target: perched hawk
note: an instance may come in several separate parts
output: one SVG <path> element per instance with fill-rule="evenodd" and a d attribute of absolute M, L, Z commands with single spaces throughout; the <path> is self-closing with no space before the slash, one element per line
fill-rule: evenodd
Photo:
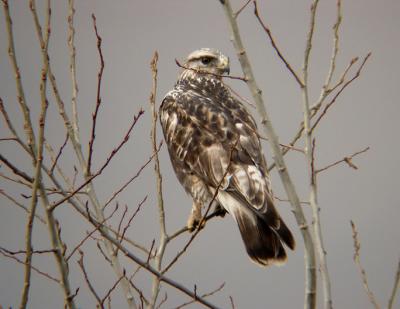
<path fill-rule="evenodd" d="M 193 199 L 193 205 L 187 228 L 194 230 L 202 219 L 201 206 L 208 207 L 219 185 L 218 193 L 215 199 L 217 209 L 231 214 L 237 223 L 248 254 L 253 261 L 262 265 L 278 264 L 286 261 L 286 254 L 283 243 L 291 249 L 295 247 L 294 238 L 275 208 L 265 159 L 263 155 L 255 121 L 243 105 L 232 94 L 222 81 L 221 75 L 229 72 L 229 59 L 215 49 L 204 48 L 193 52 L 186 58 L 185 67 L 175 86 L 163 99 L 160 109 L 160 120 L 173 167 L 180 182 Z"/>

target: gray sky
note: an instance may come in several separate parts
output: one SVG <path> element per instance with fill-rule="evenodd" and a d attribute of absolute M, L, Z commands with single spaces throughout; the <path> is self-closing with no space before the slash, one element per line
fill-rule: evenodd
<path fill-rule="evenodd" d="M 372 55 L 360 77 L 340 97 L 317 129 L 317 167 L 322 167 L 368 146 L 371 150 L 353 160 L 358 170 L 342 165 L 319 175 L 319 198 L 323 231 L 332 283 L 333 301 L 336 308 L 365 308 L 369 306 L 353 257 L 350 218 L 357 224 L 361 243 L 361 260 L 368 274 L 370 286 L 380 303 L 385 306 L 392 288 L 395 269 L 400 253 L 398 176 L 400 172 L 400 160 L 398 140 L 400 109 L 398 99 L 400 1 L 351 0 L 343 3 L 343 21 L 340 34 L 340 50 L 334 79 L 338 78 L 353 56 L 363 57 L 371 50 Z M 142 106 L 146 112 L 137 125 L 128 143 L 106 171 L 95 182 L 100 199 L 104 201 L 147 160 L 151 152 L 149 139 L 150 123 L 148 100 L 151 89 L 150 60 L 155 49 L 159 52 L 159 85 L 157 95 L 158 105 L 166 92 L 173 87 L 178 71 L 174 58 L 182 59 L 192 50 L 202 47 L 215 47 L 231 58 L 231 75 L 242 75 L 230 40 L 224 14 L 217 0 L 123 1 L 88 1 L 77 1 L 75 22 L 77 55 L 78 101 L 83 145 L 87 144 L 96 94 L 98 63 L 95 38 L 90 15 L 96 13 L 106 65 L 103 79 L 102 100 L 95 146 L 94 165 L 99 167 L 127 130 L 133 116 Z M 196 284 L 200 293 L 209 291 L 226 282 L 224 289 L 209 300 L 224 308 L 229 307 L 229 296 L 233 297 L 237 308 L 299 308 L 303 305 L 304 257 L 302 240 L 288 203 L 277 203 L 280 213 L 294 232 L 298 245 L 285 266 L 262 269 L 249 261 L 237 228 L 231 217 L 211 221 L 194 242 L 188 252 L 167 275 L 191 288 Z M 296 83 L 276 55 L 249 7 L 238 17 L 241 33 L 281 142 L 287 143 L 295 133 L 302 118 L 301 95 Z M 310 1 L 272 1 L 259 1 L 259 9 L 266 23 L 270 25 L 277 42 L 293 67 L 300 73 L 308 24 Z M 17 52 L 27 99 L 36 124 L 39 106 L 40 51 L 27 1 L 10 1 L 14 27 Z M 128 233 L 130 237 L 149 247 L 153 239 L 158 237 L 157 215 L 153 169 L 149 167 L 118 199 L 121 205 L 127 204 L 131 211 L 148 194 L 148 200 Z M 311 100 L 316 100 L 327 73 L 331 51 L 336 0 L 320 2 L 310 68 Z M 50 45 L 50 59 L 64 102 L 69 106 L 71 95 L 67 41 L 67 1 L 53 1 L 52 31 Z M 191 203 L 173 173 L 166 149 L 162 148 L 160 156 L 164 185 L 164 198 L 167 215 L 167 230 L 173 232 L 185 224 Z M 8 111 L 22 133 L 22 124 L 15 93 L 15 84 L 7 53 L 7 41 L 3 10 L 0 15 L 0 94 Z M 24 248 L 25 217 L 22 211 L 1 197 L 0 245 L 12 251 Z M 6 307 L 18 305 L 23 281 L 23 267 L 0 255 L 0 304 Z M 90 276 L 101 294 L 114 283 L 114 275 L 91 241 L 84 248 Z M 58 287 L 34 273 L 30 308 L 62 308 L 62 295 Z M 88 226 L 67 204 L 55 212 L 61 223 L 63 237 L 71 248 L 84 236 Z M 306 161 L 301 154 L 291 153 L 286 158 L 297 189 L 304 200 L 308 197 Z M 49 91 L 50 106 L 46 132 L 47 139 L 58 149 L 66 135 Z M 89 295 L 74 256 L 71 261 L 72 288 L 82 287 L 76 301 L 82 309 L 94 306 L 93 298 Z M 1 153 L 32 175 L 29 158 L 15 145 L 2 141 Z M 45 227 L 35 224 L 34 247 L 38 249 L 48 248 L 48 235 Z M 0 187 L 25 204 L 30 204 L 19 195 L 30 192 L 1 179 Z M 52 256 L 34 256 L 34 265 L 57 275 Z M 68 147 L 61 161 L 71 177 L 76 161 L 72 149 Z M 180 293 L 165 289 L 168 293 L 167 309 L 176 306 L 187 300 Z M 143 270 L 136 278 L 138 285 L 149 295 L 150 277 Z M 243 82 L 229 80 L 229 84 L 246 98 L 251 97 Z M 279 177 L 272 172 L 273 189 L 278 197 L 285 198 Z M 168 247 L 166 261 L 170 260 L 184 243 L 185 237 Z M 114 308 L 125 307 L 121 291 L 113 295 Z M 2 121 L 0 137 L 7 137 L 8 133 Z M 271 162 L 271 154 L 265 142 L 267 161 Z M 127 261 L 126 268 L 133 272 L 134 265 Z M 236 9 L 244 1 L 232 1 Z M 38 1 L 38 9 L 43 10 L 44 1 Z M 158 127 L 158 140 L 162 137 Z"/>

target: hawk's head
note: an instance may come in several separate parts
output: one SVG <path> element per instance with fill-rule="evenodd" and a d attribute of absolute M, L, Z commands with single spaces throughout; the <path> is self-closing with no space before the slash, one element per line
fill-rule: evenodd
<path fill-rule="evenodd" d="M 206 48 L 202 48 L 189 54 L 185 62 L 185 66 L 190 69 L 205 73 L 209 73 L 218 75 L 222 75 L 225 73 L 229 74 L 230 69 L 229 64 L 229 58 L 224 55 L 216 49 Z"/>

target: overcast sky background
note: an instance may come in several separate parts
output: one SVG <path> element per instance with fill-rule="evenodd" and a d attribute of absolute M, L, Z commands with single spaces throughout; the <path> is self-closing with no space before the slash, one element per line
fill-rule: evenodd
<path fill-rule="evenodd" d="M 370 145 L 371 150 L 353 160 L 358 170 L 341 165 L 318 176 L 322 226 L 332 283 L 333 303 L 336 308 L 366 308 L 370 306 L 354 262 L 350 218 L 357 224 L 361 243 L 361 259 L 368 275 L 370 286 L 382 306 L 386 305 L 392 288 L 395 270 L 400 254 L 399 210 L 400 200 L 399 194 L 400 156 L 399 152 L 400 106 L 398 100 L 400 63 L 400 2 L 396 0 L 343 0 L 343 21 L 340 33 L 340 50 L 334 79 L 338 78 L 353 56 L 363 57 L 371 51 L 372 55 L 360 77 L 340 97 L 317 129 L 316 165 L 322 167 Z M 241 70 L 229 38 L 229 31 L 223 10 L 217 0 L 123 1 L 87 1 L 77 1 L 75 21 L 77 57 L 78 101 L 83 145 L 87 144 L 96 95 L 97 72 L 99 62 L 90 13 L 96 14 L 106 64 L 103 78 L 102 105 L 99 113 L 94 165 L 99 167 L 125 133 L 133 116 L 142 107 L 146 112 L 138 123 L 130 140 L 108 168 L 95 182 L 100 201 L 105 201 L 123 182 L 134 174 L 151 154 L 149 99 L 151 84 L 150 61 L 155 50 L 159 52 L 157 105 L 161 102 L 163 95 L 173 87 L 179 71 L 174 61 L 201 47 L 215 47 L 231 58 L 231 75 L 241 75 Z M 221 307 L 229 308 L 229 296 L 233 297 L 237 308 L 299 308 L 303 306 L 304 279 L 303 242 L 288 204 L 278 202 L 279 211 L 294 233 L 298 246 L 296 252 L 290 252 L 287 264 L 282 267 L 259 268 L 248 259 L 237 228 L 230 216 L 209 222 L 180 261 L 167 275 L 190 288 L 197 284 L 199 294 L 209 291 L 226 282 L 224 289 L 209 300 Z M 281 143 L 289 142 L 297 130 L 302 117 L 301 94 L 297 85 L 271 47 L 266 35 L 258 24 L 250 5 L 238 18 L 242 36 Z M 259 10 L 288 60 L 298 72 L 301 68 L 309 19 L 310 1 L 272 1 L 259 1 Z M 36 124 L 40 102 L 39 91 L 41 60 L 40 50 L 27 1 L 9 1 L 12 14 L 17 54 L 28 103 Z M 153 239 L 158 237 L 158 222 L 153 168 L 149 167 L 118 199 L 122 205 L 129 205 L 131 212 L 145 196 L 149 196 L 143 209 L 128 232 L 130 237 L 149 247 Z M 336 1 L 320 1 L 310 67 L 311 101 L 316 100 L 327 73 L 332 47 L 332 27 L 335 21 Z M 52 68 L 56 76 L 62 98 L 70 110 L 71 88 L 67 42 L 67 1 L 53 1 L 52 30 L 49 50 Z M 166 148 L 160 152 L 168 232 L 172 232 L 184 225 L 190 212 L 191 200 L 184 192 L 173 173 Z M 14 77 L 8 57 L 4 13 L 0 12 L 0 94 L 10 115 L 22 134 L 22 119 L 17 104 Z M 11 250 L 24 249 L 25 214 L 1 196 L 0 221 L 0 245 Z M 18 305 L 23 282 L 23 266 L 0 255 L 0 304 L 6 308 Z M 61 289 L 34 273 L 29 308 L 63 308 Z M 84 248 L 89 275 L 102 295 L 113 283 L 115 276 L 96 249 L 92 240 Z M 56 215 L 61 223 L 63 239 L 73 248 L 90 228 L 67 204 L 57 210 Z M 290 172 L 302 199 L 307 199 L 307 171 L 304 157 L 298 153 L 291 153 L 286 157 Z M 46 133 L 47 140 L 57 149 L 63 142 L 66 133 L 49 90 L 50 105 Z M 72 289 L 81 288 L 76 300 L 80 308 L 93 308 L 94 302 L 83 281 L 74 256 L 71 261 Z M 32 174 L 29 158 L 14 144 L 2 141 L 0 151 L 27 173 Z M 34 249 L 48 249 L 48 235 L 45 226 L 35 224 Z M 19 195 L 30 192 L 1 178 L 0 187 L 25 204 L 30 204 Z M 57 276 L 53 256 L 34 256 L 34 265 Z M 168 300 L 164 308 L 172 308 L 187 300 L 182 294 L 164 288 L 159 297 L 168 291 Z M 61 160 L 69 176 L 73 175 L 74 154 L 69 146 Z M 146 295 L 150 294 L 150 278 L 144 270 L 135 279 Z M 275 170 L 272 174 L 272 183 L 276 196 L 286 198 Z M 246 98 L 251 97 L 243 82 L 229 80 L 229 84 Z M 168 247 L 166 261 L 170 260 L 184 243 L 185 237 Z M 113 297 L 114 308 L 126 307 L 122 294 L 119 290 Z M 2 121 L 0 137 L 7 137 L 8 133 Z M 267 161 L 271 162 L 271 154 L 265 142 Z M 43 13 L 44 1 L 38 1 L 38 10 Z M 131 273 L 136 266 L 128 262 L 126 267 Z M 232 1 L 235 8 L 239 8 L 244 1 Z M 158 139 L 163 138 L 158 126 Z M 2 166 L 1 173 L 8 171 Z"/>

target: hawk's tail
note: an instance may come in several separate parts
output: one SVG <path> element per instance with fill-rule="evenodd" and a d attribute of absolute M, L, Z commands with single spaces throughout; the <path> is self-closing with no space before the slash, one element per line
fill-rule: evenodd
<path fill-rule="evenodd" d="M 283 264 L 287 258 L 286 252 L 283 244 L 293 250 L 295 246 L 295 241 L 290 231 L 274 208 L 271 206 L 266 215 L 260 215 L 251 210 L 247 205 L 241 205 L 243 204 L 225 191 L 220 201 L 234 217 L 237 223 L 247 252 L 249 256 L 254 262 L 263 266 L 267 266 L 273 264 Z"/>

